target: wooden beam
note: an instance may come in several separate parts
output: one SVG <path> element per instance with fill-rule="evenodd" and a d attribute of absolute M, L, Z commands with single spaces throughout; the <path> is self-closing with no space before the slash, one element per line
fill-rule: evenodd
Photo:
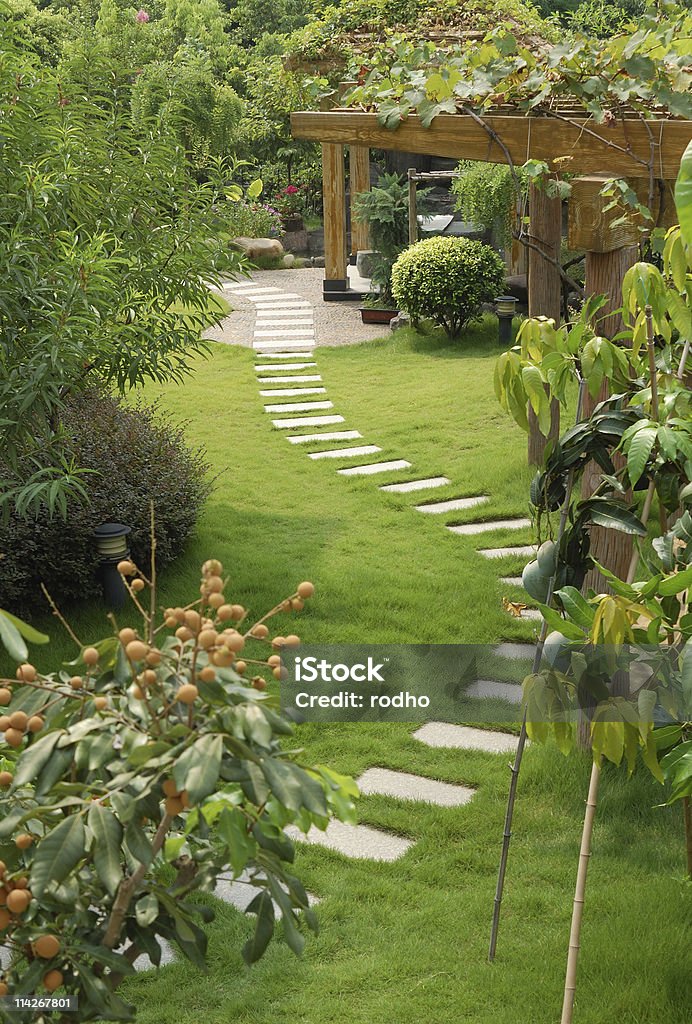
<path fill-rule="evenodd" d="M 345 185 L 344 153 L 342 144 L 322 144 L 325 259 L 324 293 L 345 291 L 347 287 L 346 256 Z"/>
<path fill-rule="evenodd" d="M 556 324 L 560 322 L 561 300 L 561 277 L 557 267 L 544 258 L 535 248 L 528 250 L 528 312 L 530 317 L 544 316 L 554 319 Z M 546 255 L 554 260 L 559 260 L 562 234 L 562 203 L 558 197 L 549 197 L 544 189 L 539 189 L 532 183 L 529 193 L 529 214 L 531 239 Z M 559 403 L 554 399 L 551 403 L 551 425 L 547 439 L 541 434 L 536 417 L 530 408 L 529 413 L 528 460 L 530 466 L 542 464 L 547 440 L 555 440 L 559 435 L 560 418 Z"/>
<path fill-rule="evenodd" d="M 354 200 L 357 195 L 370 190 L 370 152 L 368 147 L 351 145 L 349 149 L 349 174 L 351 213 L 351 252 L 354 254 L 370 248 L 368 227 L 366 223 L 357 220 L 354 213 Z"/>
<path fill-rule="evenodd" d="M 523 165 L 528 158 L 546 161 L 551 168 L 576 173 L 604 172 L 611 176 L 647 177 L 651 143 L 653 139 L 656 178 L 674 179 L 677 175 L 681 158 L 692 136 L 692 122 L 683 120 L 653 120 L 646 123 L 636 119 L 601 126 L 588 119 L 564 121 L 556 118 L 518 115 L 487 115 L 484 120 L 503 142 L 515 165 Z M 460 159 L 464 158 L 499 163 L 507 163 L 505 152 L 473 118 L 464 114 L 439 115 L 427 129 L 416 115 L 406 116 L 396 130 L 390 130 L 380 125 L 376 114 L 345 110 L 334 110 L 327 112 L 297 112 L 290 115 L 293 137 L 325 143 L 356 145 Z"/>

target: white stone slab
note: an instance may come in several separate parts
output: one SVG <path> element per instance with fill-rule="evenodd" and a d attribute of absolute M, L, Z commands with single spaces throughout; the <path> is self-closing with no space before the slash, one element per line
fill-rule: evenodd
<path fill-rule="evenodd" d="M 357 430 L 346 430 L 344 431 L 338 431 L 322 433 L 316 433 L 301 435 L 296 435 L 287 437 L 288 441 L 293 444 L 299 444 L 316 441 L 321 442 L 340 440 L 347 440 L 361 438 L 362 436 Z"/>
<path fill-rule="evenodd" d="M 314 358 L 314 351 L 255 351 L 256 358 L 261 359 L 289 360 L 298 358 L 310 360 Z M 313 361 L 302 365 L 316 365 Z M 281 368 L 289 368 L 284 364 L 279 364 Z M 255 368 L 259 369 L 259 364 L 256 364 Z"/>
<path fill-rule="evenodd" d="M 521 612 L 520 618 L 535 621 L 542 621 L 543 616 L 540 610 L 531 608 L 524 608 Z"/>
<path fill-rule="evenodd" d="M 307 300 L 272 298 L 266 301 L 260 300 L 255 301 L 255 307 L 258 313 L 266 311 L 266 312 L 295 311 L 300 313 L 313 311 L 313 305 Z"/>
<path fill-rule="evenodd" d="M 409 468 L 411 464 L 405 460 L 395 460 L 391 461 L 360 466 L 337 470 L 340 475 L 371 475 L 384 472 Z"/>
<path fill-rule="evenodd" d="M 493 753 L 515 753 L 518 737 L 510 734 L 441 722 L 427 722 L 413 734 L 413 737 L 431 747 L 438 748 L 454 748 L 485 751 Z"/>
<path fill-rule="evenodd" d="M 263 329 L 261 330 L 255 329 L 254 334 L 254 338 L 301 338 L 306 339 L 311 333 L 309 329 L 305 327 L 295 328 L 280 328 Z"/>
<path fill-rule="evenodd" d="M 266 413 L 281 413 L 304 412 L 333 408 L 333 403 L 329 401 L 322 401 L 318 402 L 306 402 L 266 405 L 264 409 Z"/>
<path fill-rule="evenodd" d="M 289 319 L 284 316 L 274 319 L 268 318 L 257 319 L 255 322 L 255 336 L 259 334 L 258 328 L 272 328 L 271 334 L 283 333 L 283 329 L 289 326 L 304 327 L 308 330 L 314 327 L 314 320 L 310 318 Z"/>
<path fill-rule="evenodd" d="M 160 966 L 162 967 L 175 961 L 176 957 L 173 946 L 165 939 L 159 937 L 157 941 L 161 947 L 161 955 Z M 144 972 L 156 968 L 147 953 L 143 953 L 132 963 L 137 972 Z"/>
<path fill-rule="evenodd" d="M 288 300 L 300 300 L 305 302 L 305 297 L 297 293 L 289 292 L 279 292 L 279 294 L 274 295 L 260 296 L 256 301 L 257 305 L 264 302 L 271 303 L 284 303 Z"/>
<path fill-rule="evenodd" d="M 488 496 L 483 495 L 473 497 L 461 498 L 438 502 L 426 503 L 415 506 L 418 511 L 429 514 L 438 514 L 475 507 L 484 503 L 489 500 Z"/>
<path fill-rule="evenodd" d="M 254 285 L 248 288 L 243 288 L 241 293 L 243 296 L 251 299 L 254 296 L 259 296 L 265 294 L 272 294 L 277 296 L 281 295 L 281 290 L 274 287 L 258 287 Z M 238 289 L 229 289 L 232 291 Z"/>
<path fill-rule="evenodd" d="M 340 415 L 326 415 L 328 416 L 304 417 L 275 420 L 272 421 L 274 426 L 281 429 L 318 426 L 327 425 L 344 422 L 344 417 Z"/>
<path fill-rule="evenodd" d="M 256 307 L 257 324 L 266 318 L 272 325 L 284 320 L 290 325 L 304 322 L 313 323 L 313 311 L 311 308 L 301 307 L 268 309 Z"/>
<path fill-rule="evenodd" d="M 313 460 L 329 458 L 349 458 L 372 454 L 375 454 L 383 449 L 375 445 L 364 445 L 357 447 L 337 449 L 311 453 L 307 456 Z"/>
<path fill-rule="evenodd" d="M 321 382 L 322 378 L 320 374 L 304 375 L 295 375 L 264 377 L 258 379 L 258 384 L 262 385 L 267 384 L 294 383 L 306 383 Z"/>
<path fill-rule="evenodd" d="M 300 842 L 319 845 L 352 858 L 382 861 L 393 861 L 402 856 L 413 845 L 411 841 L 395 835 L 363 825 L 351 825 L 332 819 L 324 833 L 313 826 L 306 836 L 293 825 L 284 830 L 289 838 Z"/>
<path fill-rule="evenodd" d="M 262 397 L 267 397 L 274 398 L 283 396 L 290 397 L 295 397 L 318 394 L 326 394 L 326 387 L 308 387 L 306 388 L 292 388 L 260 390 L 258 394 Z"/>
<path fill-rule="evenodd" d="M 531 520 L 527 518 L 518 518 L 493 521 L 476 522 L 446 527 L 451 532 L 461 535 L 475 535 L 505 529 L 517 529 L 529 527 L 531 524 Z"/>
<path fill-rule="evenodd" d="M 258 286 L 254 281 L 249 280 L 247 281 L 231 281 L 223 282 L 222 287 L 225 290 L 229 290 L 231 291 L 247 289 L 251 291 L 256 291 Z M 278 291 L 278 289 L 272 289 L 270 290 Z"/>
<path fill-rule="evenodd" d="M 395 493 L 406 493 L 436 488 L 447 485 L 452 481 L 445 477 L 435 477 L 410 481 L 401 483 L 385 485 L 378 488 L 384 492 Z"/>
<path fill-rule="evenodd" d="M 530 556 L 535 555 L 536 549 L 534 545 L 523 545 L 519 546 L 512 546 L 497 548 L 484 548 L 478 549 L 479 554 L 483 555 L 484 557 L 493 559 L 514 556 Z"/>
<path fill-rule="evenodd" d="M 499 577 L 499 581 L 509 586 L 523 587 L 523 582 L 522 577 L 504 576 Z"/>
<path fill-rule="evenodd" d="M 530 643 L 510 642 L 504 642 L 497 645 L 493 648 L 493 653 L 501 657 L 512 659 L 533 659 L 535 652 L 535 645 Z"/>
<path fill-rule="evenodd" d="M 274 373 L 278 370 L 284 371 L 293 370 L 301 370 L 311 368 L 317 365 L 313 360 L 307 362 L 274 364 L 255 364 L 255 369 L 256 373 L 263 373 L 267 372 Z M 286 354 L 285 358 L 295 358 L 294 353 Z M 275 358 L 275 356 L 270 356 L 267 358 Z"/>
<path fill-rule="evenodd" d="M 218 877 L 214 892 L 216 897 L 226 903 L 233 906 L 240 911 L 244 912 L 258 893 L 268 890 L 254 880 L 248 872 L 244 872 L 235 880 L 231 875 Z M 282 910 L 278 903 L 272 899 L 276 919 L 282 919 Z M 308 904 L 313 906 L 319 903 L 319 898 L 307 892 Z"/>
<path fill-rule="evenodd" d="M 522 697 L 522 690 L 521 685 L 492 680 L 477 680 L 467 688 L 466 693 L 469 696 L 479 698 L 498 698 L 513 704 L 520 704 Z"/>
<path fill-rule="evenodd" d="M 315 344 L 313 339 L 303 338 L 299 339 L 278 339 L 273 341 L 265 340 L 257 340 L 253 341 L 253 349 L 261 354 L 263 358 L 269 354 L 268 350 L 275 350 L 281 353 L 275 357 L 280 358 L 292 358 L 296 355 L 311 357 Z M 284 354 L 288 349 L 297 351 Z"/>
<path fill-rule="evenodd" d="M 366 770 L 357 781 L 361 793 L 365 795 L 377 794 L 407 800 L 424 802 L 441 806 L 459 806 L 469 803 L 473 798 L 475 791 L 469 788 L 418 776 L 414 774 L 399 772 L 377 767 Z"/>

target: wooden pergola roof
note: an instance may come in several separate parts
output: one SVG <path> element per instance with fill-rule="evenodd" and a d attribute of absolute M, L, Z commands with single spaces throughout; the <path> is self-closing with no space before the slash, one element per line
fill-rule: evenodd
<path fill-rule="evenodd" d="M 291 114 L 291 126 L 293 137 L 328 144 L 351 145 L 445 157 L 507 163 L 505 152 L 491 134 L 499 138 L 518 167 L 528 159 L 544 160 L 552 169 L 583 174 L 604 172 L 616 177 L 648 178 L 649 160 L 653 154 L 655 177 L 668 180 L 676 177 L 684 150 L 692 137 L 692 121 L 666 117 L 645 120 L 635 115 L 603 124 L 571 111 L 555 111 L 547 115 L 530 115 L 520 112 L 500 112 L 483 115 L 485 127 L 469 114 L 441 114 L 425 128 L 418 116 L 409 114 L 395 130 L 383 127 L 375 113 L 355 111 L 351 109 L 333 109 L 328 111 L 302 111 Z"/>

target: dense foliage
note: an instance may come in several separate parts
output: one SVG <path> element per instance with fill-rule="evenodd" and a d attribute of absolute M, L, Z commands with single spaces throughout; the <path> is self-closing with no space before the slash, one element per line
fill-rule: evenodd
<path fill-rule="evenodd" d="M 415 320 L 428 319 L 444 328 L 450 338 L 456 338 L 467 325 L 480 316 L 483 303 L 491 302 L 503 289 L 505 274 L 504 262 L 491 247 L 481 242 L 462 238 L 433 237 L 419 242 L 406 250 L 397 260 L 392 271 L 392 289 L 396 302 Z"/>
<path fill-rule="evenodd" d="M 129 540 L 136 562 L 147 565 L 150 555 L 149 505 L 153 501 L 157 526 L 157 566 L 161 568 L 177 557 L 196 522 L 211 485 L 202 453 L 189 447 L 183 428 L 144 404 L 127 405 L 110 395 L 94 392 L 68 396 L 61 414 L 64 447 L 69 459 L 84 470 L 83 483 L 88 501 L 68 500 L 65 518 L 51 515 L 45 506 L 30 518 L 11 511 L 5 523 L 0 523 L 0 591 L 4 608 L 20 613 L 49 610 L 39 586 L 42 582 L 60 604 L 89 599 L 99 595 L 93 529 L 103 522 L 122 522 L 133 528 Z"/>
<path fill-rule="evenodd" d="M 127 627 L 95 644 L 81 645 L 74 663 L 44 676 L 28 661 L 22 626 L 3 617 L 4 637 L 19 666 L 15 679 L 0 679 L 1 727 L 5 741 L 0 766 L 0 934 L 11 959 L 0 994 L 29 995 L 54 992 L 79 996 L 79 1012 L 66 1017 L 76 1020 L 132 1020 L 136 1011 L 118 996 L 117 987 L 143 953 L 159 964 L 162 940 L 172 941 L 191 962 L 204 969 L 208 936 L 199 924 L 215 916 L 207 904 L 195 901 L 195 893 L 213 891 L 219 876 L 243 879 L 258 889 L 246 912 L 256 916 L 256 926 L 242 953 L 249 964 L 262 957 L 273 935 L 278 906 L 284 939 L 296 954 L 304 947 L 303 927 L 317 928 L 304 887 L 291 869 L 295 851 L 286 826 L 325 828 L 332 816 L 353 820 L 355 784 L 324 766 L 308 764 L 293 742 L 285 749 L 293 728 L 266 691 L 268 678 L 281 676 L 280 651 L 299 642 L 297 636 L 274 637 L 266 622 L 281 611 L 296 613 L 315 590 L 307 580 L 258 623 L 227 595 L 222 563 L 212 559 L 204 564 L 199 592 L 186 607 L 157 612 L 153 573 L 125 560 L 117 566 L 142 619 L 139 631 Z M 19 1023 L 46 1019 L 40 1009 L 13 1014 Z"/>

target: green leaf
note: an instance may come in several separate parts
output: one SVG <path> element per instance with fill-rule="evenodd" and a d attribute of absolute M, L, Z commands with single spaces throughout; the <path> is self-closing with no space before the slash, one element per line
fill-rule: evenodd
<path fill-rule="evenodd" d="M 582 629 L 588 633 L 591 628 L 595 614 L 594 610 L 577 589 L 571 586 L 566 586 L 557 591 L 555 596 L 559 598 L 566 613 L 573 622 Z"/>
<path fill-rule="evenodd" d="M 152 893 L 148 893 L 137 900 L 135 907 L 135 914 L 137 922 L 141 927 L 148 927 L 156 920 L 159 914 L 159 903 L 157 897 Z"/>
<path fill-rule="evenodd" d="M 634 486 L 641 477 L 644 471 L 657 437 L 657 428 L 653 426 L 644 426 L 636 431 L 629 439 L 627 454 L 627 468 L 630 481 Z"/>
<path fill-rule="evenodd" d="M 262 957 L 272 937 L 274 930 L 275 917 L 273 903 L 268 892 L 264 891 L 257 895 L 246 909 L 246 913 L 253 913 L 257 915 L 257 920 L 253 936 L 244 946 L 242 952 L 243 957 L 248 964 L 252 964 Z"/>
<path fill-rule="evenodd" d="M 12 660 L 19 663 L 25 662 L 28 657 L 28 649 L 17 627 L 10 619 L 5 611 L 0 610 L 0 640 Z"/>
<path fill-rule="evenodd" d="M 539 607 L 542 615 L 548 625 L 553 631 L 557 631 L 570 640 L 580 641 L 585 642 L 586 638 L 583 630 L 574 623 L 566 619 L 562 618 L 556 610 L 542 603 Z"/>
<path fill-rule="evenodd" d="M 692 140 L 684 152 L 675 186 L 675 204 L 682 234 L 687 244 L 692 246 Z"/>
<path fill-rule="evenodd" d="M 5 617 L 12 625 L 14 625 L 23 638 L 30 643 L 41 645 L 48 643 L 50 639 L 48 635 L 38 631 L 32 626 L 5 610 L 0 610 L 0 615 Z"/>
<path fill-rule="evenodd" d="M 223 738 L 219 735 L 205 735 L 200 738 L 179 757 L 173 770 L 173 777 L 179 791 L 187 790 L 190 803 L 197 804 L 216 789 L 220 771 L 223 746 Z"/>
<path fill-rule="evenodd" d="M 252 200 L 257 199 L 261 194 L 263 190 L 263 180 L 258 178 L 251 182 L 247 189 L 247 196 Z"/>
<path fill-rule="evenodd" d="M 44 765 L 48 762 L 61 734 L 58 730 L 45 735 L 33 743 L 19 757 L 14 775 L 14 781 L 13 785 L 15 789 L 27 783 L 35 782 Z"/>
<path fill-rule="evenodd" d="M 50 884 L 63 882 L 85 854 L 85 829 L 81 815 L 75 814 L 67 817 L 37 843 L 31 870 L 30 888 L 37 897 L 42 896 Z"/>
<path fill-rule="evenodd" d="M 681 655 L 681 675 L 680 673 L 683 701 L 683 713 L 689 722 L 692 718 L 692 637 L 686 642 Z"/>
<path fill-rule="evenodd" d="M 217 828 L 220 835 L 227 847 L 229 860 L 235 876 L 240 874 L 256 851 L 256 843 L 247 830 L 247 820 L 240 810 L 235 808 L 224 807 L 218 819 Z"/>
<path fill-rule="evenodd" d="M 646 528 L 634 513 L 627 507 L 609 499 L 601 498 L 591 498 L 577 506 L 579 512 L 585 514 L 593 524 L 625 533 L 641 536 L 646 536 Z"/>
<path fill-rule="evenodd" d="M 121 845 L 123 833 L 122 826 L 112 811 L 95 800 L 90 807 L 87 820 L 88 826 L 93 836 L 93 853 L 94 865 L 101 881 L 108 892 L 113 895 L 122 881 L 121 854 Z"/>
<path fill-rule="evenodd" d="M 148 866 L 152 862 L 153 854 L 150 841 L 145 832 L 136 821 L 130 820 L 126 826 L 124 834 L 124 840 L 128 850 L 133 859 L 141 864 Z"/>
<path fill-rule="evenodd" d="M 662 580 L 658 587 L 658 591 L 661 596 L 666 596 L 675 595 L 691 587 L 692 587 L 692 565 L 679 572 Z"/>

